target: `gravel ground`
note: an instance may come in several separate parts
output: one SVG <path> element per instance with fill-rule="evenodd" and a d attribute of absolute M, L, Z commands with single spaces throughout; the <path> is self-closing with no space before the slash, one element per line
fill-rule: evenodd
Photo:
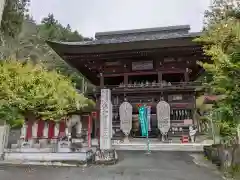
<path fill-rule="evenodd" d="M 95 166 L 83 168 L 73 167 L 58 167 L 36 166 L 26 166 L 0 165 L 0 180 L 220 180 L 222 179 L 219 173 L 208 163 L 204 163 L 203 159 L 199 158 L 200 155 L 195 155 L 185 152 L 153 152 L 149 155 L 147 155 L 143 152 L 139 151 L 128 151 L 124 152 L 118 152 L 119 156 L 119 162 L 113 166 Z"/>

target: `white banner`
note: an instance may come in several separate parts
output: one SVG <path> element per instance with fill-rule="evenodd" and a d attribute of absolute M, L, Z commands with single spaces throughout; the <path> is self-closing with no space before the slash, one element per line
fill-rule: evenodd
<path fill-rule="evenodd" d="M 148 106 L 147 109 L 147 113 L 148 127 L 148 131 L 151 131 L 151 106 Z"/>

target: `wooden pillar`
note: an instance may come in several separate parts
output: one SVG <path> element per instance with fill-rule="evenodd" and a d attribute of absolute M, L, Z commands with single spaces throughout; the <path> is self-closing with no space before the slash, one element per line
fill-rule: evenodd
<path fill-rule="evenodd" d="M 104 77 L 102 73 L 100 73 L 100 87 L 101 89 L 104 88 Z"/>
<path fill-rule="evenodd" d="M 160 71 L 158 71 L 158 83 L 161 83 L 162 81 L 162 72 Z"/>
<path fill-rule="evenodd" d="M 92 128 L 91 130 L 92 122 L 92 117 L 90 113 L 88 116 L 88 147 L 90 148 L 92 143 L 91 142 L 91 136 Z"/>
<path fill-rule="evenodd" d="M 124 73 L 124 85 L 127 85 L 128 83 L 128 74 Z"/>
<path fill-rule="evenodd" d="M 98 97 L 97 106 L 98 112 L 97 110 L 95 125 L 96 132 L 96 136 L 98 141 L 98 145 L 100 148 L 100 120 L 101 106 L 101 97 Z"/>
<path fill-rule="evenodd" d="M 125 85 L 129 84 L 128 80 L 129 82 L 128 77 L 128 73 L 127 75 L 128 69 L 128 65 L 126 64 L 124 64 L 124 85 Z M 128 61 L 127 63 L 129 63 Z"/>
<path fill-rule="evenodd" d="M 189 74 L 189 69 L 187 67 L 186 70 L 184 74 L 184 78 L 185 82 L 188 82 L 189 80 L 189 76 L 188 72 Z"/>
<path fill-rule="evenodd" d="M 86 79 L 82 78 L 82 92 L 85 93 L 85 80 Z"/>
<path fill-rule="evenodd" d="M 42 138 L 43 136 L 44 124 L 45 126 L 44 122 L 45 123 L 44 121 L 40 119 L 41 120 L 38 120 L 37 132 L 37 136 L 38 138 Z"/>
<path fill-rule="evenodd" d="M 193 102 L 192 115 L 193 124 L 198 126 L 197 127 L 197 128 L 200 133 L 201 131 L 201 129 L 199 120 L 196 116 L 197 111 L 195 110 L 197 110 L 196 107 L 196 93 L 192 93 L 193 99 L 192 97 L 193 101 L 192 104 Z"/>
<path fill-rule="evenodd" d="M 55 134 L 55 122 L 51 120 L 49 121 L 48 122 L 48 139 L 53 139 Z"/>

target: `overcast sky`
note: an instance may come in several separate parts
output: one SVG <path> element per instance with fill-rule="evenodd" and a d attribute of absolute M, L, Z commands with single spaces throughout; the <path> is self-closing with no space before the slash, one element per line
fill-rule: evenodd
<path fill-rule="evenodd" d="M 202 27 L 203 17 L 204 10 L 208 8 L 211 0 L 31 0 L 31 4 L 30 11 L 36 21 L 38 22 L 50 13 L 53 13 L 60 22 L 65 25 L 70 24 L 72 28 L 77 30 L 84 36 L 93 37 L 96 31 L 97 32 L 119 30 L 146 28 L 167 26 L 174 25 L 184 25 L 188 24 L 191 25 L 192 31 L 200 31 Z"/>

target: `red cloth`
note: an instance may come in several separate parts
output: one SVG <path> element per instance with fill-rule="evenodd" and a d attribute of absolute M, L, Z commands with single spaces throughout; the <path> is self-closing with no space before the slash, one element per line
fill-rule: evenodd
<path fill-rule="evenodd" d="M 28 140 L 32 138 L 32 129 L 33 123 L 31 121 L 27 121 L 27 128 L 26 139 Z"/>
<path fill-rule="evenodd" d="M 189 141 L 189 137 L 187 136 L 182 136 L 181 141 L 183 143 L 188 143 Z"/>
<path fill-rule="evenodd" d="M 42 138 L 43 136 L 43 132 L 45 124 L 46 123 L 42 120 L 38 120 L 38 124 L 37 135 L 38 138 Z"/>
<path fill-rule="evenodd" d="M 55 123 L 53 121 L 49 121 L 48 126 L 48 138 L 51 139 L 54 137 L 54 131 Z"/>
<path fill-rule="evenodd" d="M 63 121 L 60 121 L 59 126 L 59 136 L 61 137 L 66 136 L 65 131 L 66 127 L 66 123 L 65 120 L 61 120 Z"/>

